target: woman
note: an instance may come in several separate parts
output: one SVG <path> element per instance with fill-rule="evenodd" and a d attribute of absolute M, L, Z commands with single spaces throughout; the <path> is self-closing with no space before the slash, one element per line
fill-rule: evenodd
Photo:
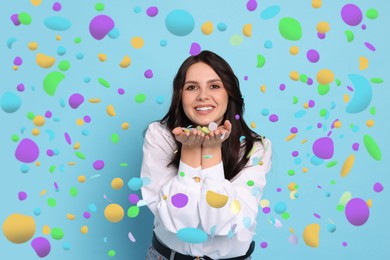
<path fill-rule="evenodd" d="M 187 58 L 180 67 L 173 83 L 172 103 L 167 114 L 158 122 L 154 122 L 149 125 L 145 135 L 141 176 L 146 182 L 142 188 L 142 196 L 155 216 L 153 240 L 146 259 L 249 259 L 254 249 L 253 239 L 260 198 L 266 183 L 266 175 L 271 165 L 271 142 L 250 130 L 243 118 L 244 103 L 241 94 L 238 80 L 228 63 L 215 53 L 203 50 L 200 54 Z"/>

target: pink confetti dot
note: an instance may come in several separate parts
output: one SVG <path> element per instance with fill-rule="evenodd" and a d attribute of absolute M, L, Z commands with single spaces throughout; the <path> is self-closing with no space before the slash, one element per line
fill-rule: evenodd
<path fill-rule="evenodd" d="M 144 76 L 149 79 L 153 78 L 153 71 L 150 69 L 149 69 L 144 72 Z"/>
<path fill-rule="evenodd" d="M 100 170 L 104 168 L 105 164 L 103 160 L 96 160 L 93 164 L 93 168 L 97 170 Z"/>
<path fill-rule="evenodd" d="M 25 89 L 24 83 L 23 85 L 22 83 L 17 85 L 17 89 L 19 92 L 23 92 Z"/>
<path fill-rule="evenodd" d="M 375 183 L 373 188 L 375 192 L 379 192 L 378 193 L 383 191 L 383 185 L 381 183 L 377 182 L 378 183 Z"/>
<path fill-rule="evenodd" d="M 23 191 L 22 191 L 18 193 L 18 199 L 22 201 L 26 199 L 27 197 L 27 193 Z"/>
<path fill-rule="evenodd" d="M 150 17 L 155 17 L 158 13 L 158 8 L 156 6 L 153 6 L 149 7 L 146 11 L 147 15 Z"/>
<path fill-rule="evenodd" d="M 18 57 L 15 57 L 13 62 L 14 64 L 14 65 L 18 66 L 22 65 L 23 61 L 21 57 L 17 56 Z"/>
<path fill-rule="evenodd" d="M 275 114 L 271 114 L 269 117 L 269 121 L 273 122 L 277 122 L 278 120 L 278 116 Z"/>
<path fill-rule="evenodd" d="M 55 11 L 60 11 L 62 8 L 61 3 L 57 2 L 56 1 L 53 5 L 52 9 Z"/>

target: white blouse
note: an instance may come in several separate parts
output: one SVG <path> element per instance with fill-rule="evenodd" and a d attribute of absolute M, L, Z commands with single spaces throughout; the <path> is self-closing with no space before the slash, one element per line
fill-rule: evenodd
<path fill-rule="evenodd" d="M 191 167 L 180 160 L 179 169 L 172 165 L 168 167 L 177 148 L 174 138 L 168 128 L 158 122 L 152 122 L 146 131 L 143 149 L 143 160 L 141 170 L 141 174 L 144 184 L 141 190 L 143 199 L 155 216 L 154 225 L 154 231 L 159 240 L 172 249 L 183 254 L 195 256 L 201 256 L 206 255 L 214 259 L 236 257 L 245 254 L 255 234 L 257 213 L 261 196 L 266 183 L 266 175 L 271 166 L 271 143 L 268 139 L 264 139 L 263 144 L 256 142 L 250 154 L 250 158 L 245 168 L 231 181 L 225 179 L 223 166 L 222 162 L 212 167 L 205 169 Z"/>

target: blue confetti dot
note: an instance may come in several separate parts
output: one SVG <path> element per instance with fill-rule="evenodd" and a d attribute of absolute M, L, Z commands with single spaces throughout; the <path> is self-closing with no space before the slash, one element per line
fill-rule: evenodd
<path fill-rule="evenodd" d="M 195 24 L 195 22 L 193 16 L 188 12 L 184 10 L 176 9 L 178 10 L 171 11 L 167 16 L 165 22 L 165 24 L 169 32 L 177 36 L 185 36 L 189 34 L 193 31 Z"/>
<path fill-rule="evenodd" d="M 206 241 L 208 237 L 206 233 L 202 230 L 195 228 L 183 228 L 179 230 L 178 229 L 177 234 L 178 238 L 183 241 L 189 243 L 202 243 Z"/>

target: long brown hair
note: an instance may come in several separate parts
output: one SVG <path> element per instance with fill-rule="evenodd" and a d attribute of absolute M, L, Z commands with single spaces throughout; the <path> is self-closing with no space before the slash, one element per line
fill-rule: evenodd
<path fill-rule="evenodd" d="M 206 50 L 201 52 L 197 55 L 188 57 L 181 65 L 173 81 L 173 91 L 170 108 L 167 113 L 159 122 L 166 125 L 172 130 L 177 126 L 186 127 L 194 124 L 186 117 L 182 104 L 182 94 L 187 72 L 190 66 L 198 62 L 202 62 L 210 66 L 219 76 L 229 96 L 227 108 L 222 123 L 226 120 L 230 121 L 232 125 L 232 131 L 228 139 L 222 143 L 222 158 L 225 176 L 225 179 L 231 180 L 244 168 L 248 161 L 247 155 L 253 147 L 255 141 L 261 141 L 261 137 L 249 128 L 243 118 L 244 108 L 245 105 L 241 93 L 238 80 L 229 64 L 223 58 L 212 52 Z M 174 155 L 170 164 L 174 164 L 178 168 L 181 156 L 181 143 L 176 140 L 178 150 Z M 244 151 L 244 156 L 240 156 L 241 145 Z M 245 137 L 243 142 L 240 140 Z"/>

